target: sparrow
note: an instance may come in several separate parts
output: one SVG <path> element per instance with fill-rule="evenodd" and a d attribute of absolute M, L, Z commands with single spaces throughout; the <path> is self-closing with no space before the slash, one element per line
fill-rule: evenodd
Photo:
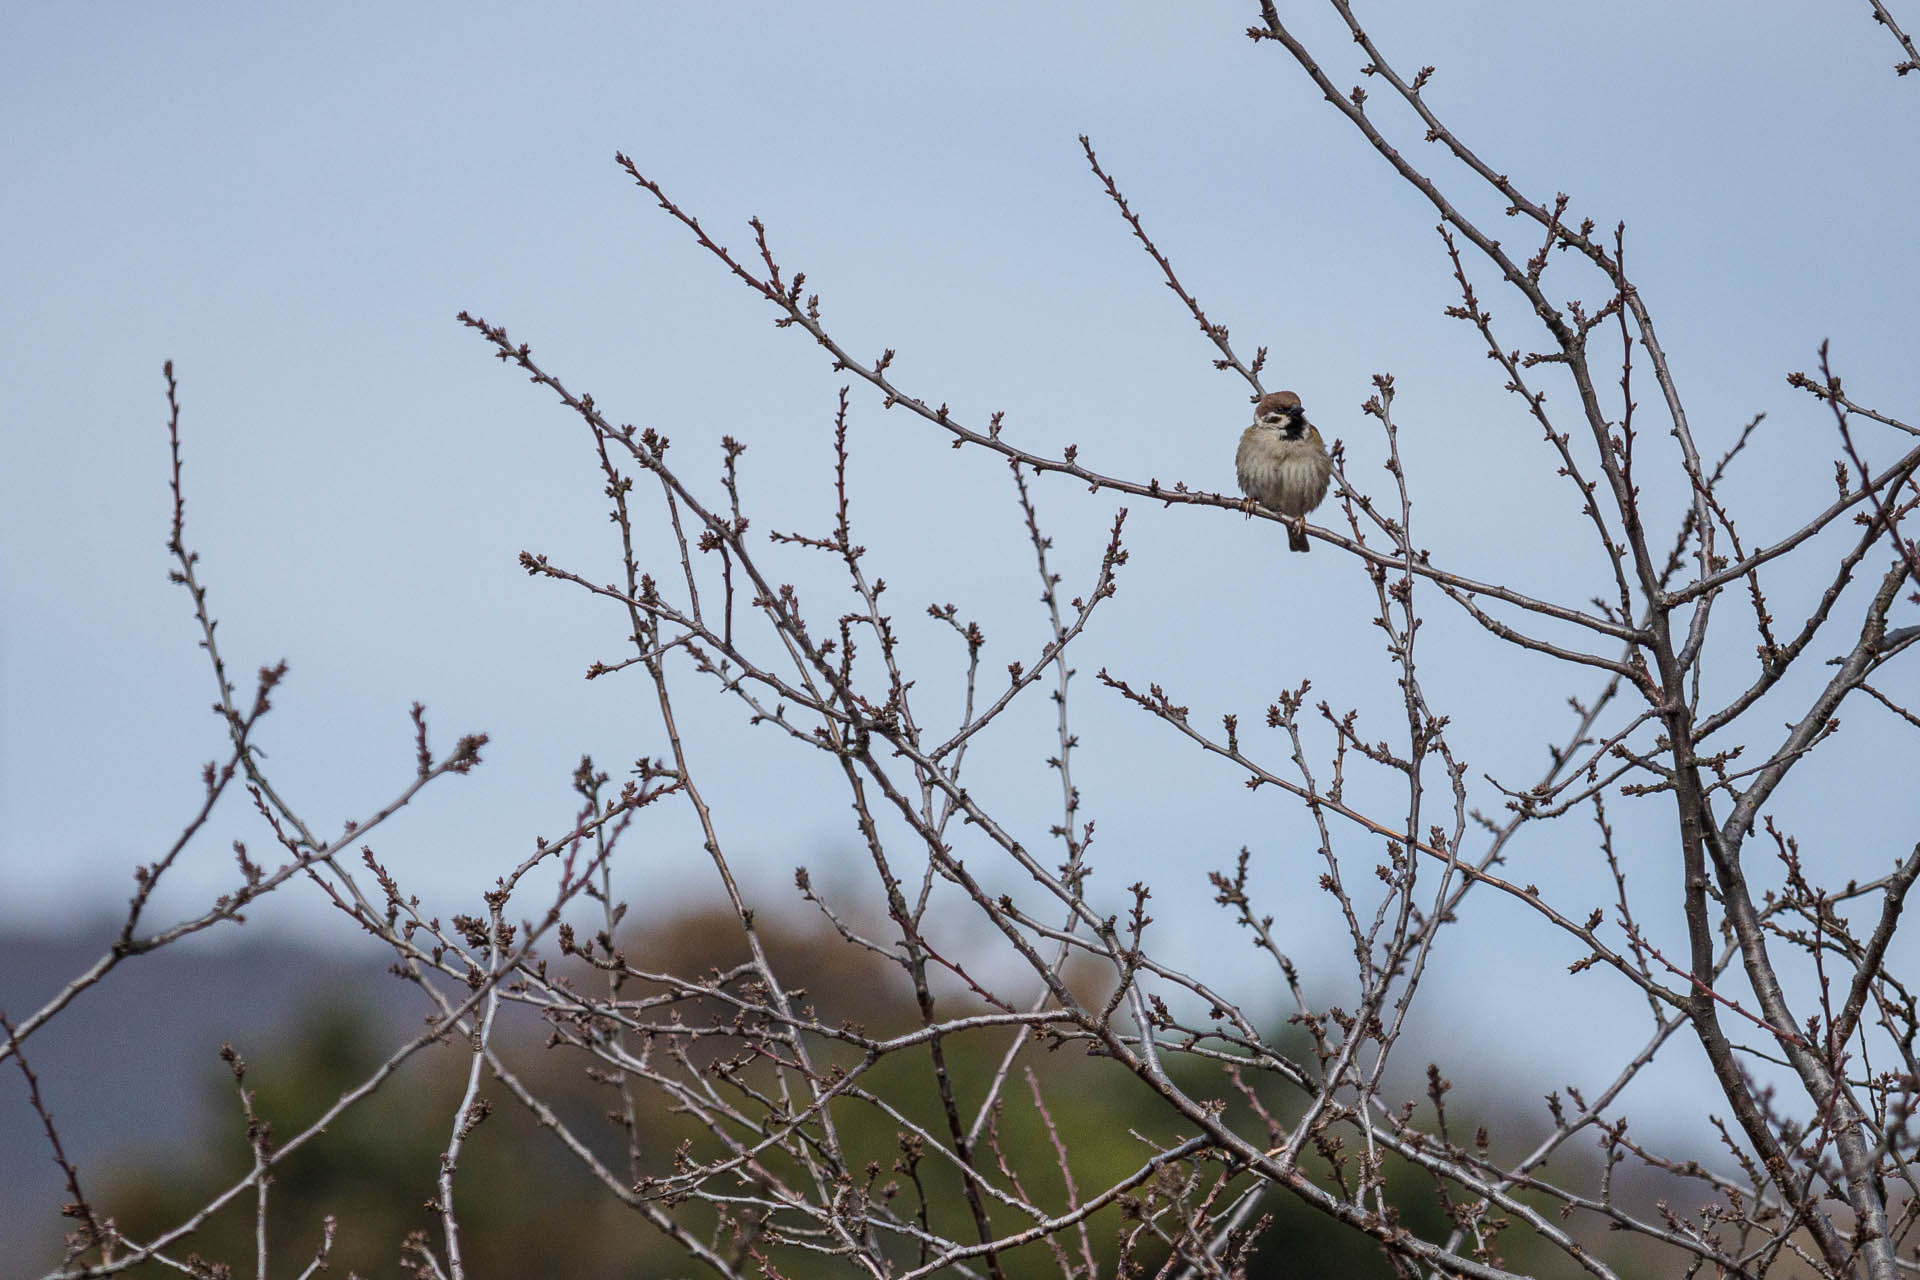
<path fill-rule="evenodd" d="M 1289 390 L 1262 395 L 1255 407 L 1255 421 L 1241 436 L 1236 458 L 1239 488 L 1252 500 L 1283 515 L 1300 518 L 1323 502 L 1330 483 L 1331 462 L 1319 431 L 1306 420 L 1299 397 Z M 1308 552 L 1311 546 L 1301 526 L 1289 525 L 1289 547 L 1294 552 Z"/>

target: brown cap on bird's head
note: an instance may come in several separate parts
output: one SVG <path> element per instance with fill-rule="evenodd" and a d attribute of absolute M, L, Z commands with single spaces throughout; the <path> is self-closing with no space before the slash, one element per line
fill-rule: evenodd
<path fill-rule="evenodd" d="M 1256 404 L 1256 417 L 1263 417 L 1270 412 L 1301 409 L 1301 401 L 1297 394 L 1291 391 L 1283 390 L 1263 395 Z"/>

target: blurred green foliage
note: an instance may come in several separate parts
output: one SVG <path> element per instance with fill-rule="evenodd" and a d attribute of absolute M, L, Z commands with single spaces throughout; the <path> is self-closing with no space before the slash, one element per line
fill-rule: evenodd
<path fill-rule="evenodd" d="M 429 1205 L 470 1057 L 457 1038 L 428 1048 L 276 1169 L 268 1204 L 273 1276 L 296 1276 L 314 1253 L 326 1214 L 339 1222 L 329 1274 L 400 1275 L 403 1240 L 420 1230 L 441 1250 L 440 1223 Z M 475 1276 L 660 1277 L 703 1274 L 703 1269 L 608 1192 L 490 1076 L 482 1086 L 493 1110 L 466 1143 L 455 1180 L 465 1254 Z M 1001 1095 L 993 1139 L 1029 1197 L 1058 1214 L 1069 1205 L 1053 1142 L 1066 1146 L 1079 1196 L 1093 1194 L 1143 1164 L 1152 1148 L 1192 1132 L 1145 1087 L 1111 1060 L 1035 1043 L 1027 1047 Z M 372 1072 L 402 1037 L 367 1007 L 312 1008 L 278 1044 L 237 1048 L 249 1063 L 246 1083 L 277 1140 L 296 1133 Z M 174 1225 L 251 1169 L 245 1123 L 231 1074 L 210 1077 L 221 1121 L 192 1146 L 124 1170 L 101 1204 L 137 1240 Z M 762 920 L 763 938 L 781 971 L 826 1018 L 854 1010 L 870 1032 L 916 1026 L 909 990 L 870 955 L 836 938 L 788 935 Z M 530 1012 L 504 1006 L 495 1041 L 527 1083 L 592 1144 L 609 1169 L 628 1168 L 618 1091 L 587 1076 L 588 1061 L 572 1048 L 547 1048 L 545 1029 Z M 964 1239 L 973 1233 L 957 1175 L 937 1153 L 909 1162 L 899 1125 L 870 1105 L 849 1098 L 833 1115 L 856 1169 L 871 1160 L 898 1213 L 912 1217 L 924 1205 L 935 1230 Z M 1273 1218 L 1248 1266 L 1251 1275 L 1386 1277 L 1396 1274 L 1371 1242 L 1276 1190 L 1260 1207 Z M 649 969 L 697 973 L 744 958 L 730 920 L 691 916 L 626 937 L 628 959 Z M 928 1050 L 923 1046 L 881 1061 L 861 1082 L 934 1135 L 947 1133 Z M 229 1265 L 236 1276 L 254 1275 L 254 1195 L 249 1189 L 170 1254 Z M 1011 1038 L 1003 1029 L 951 1038 L 944 1045 L 962 1116 L 971 1120 Z M 670 1113 L 658 1092 L 635 1090 L 644 1171 L 667 1175 L 677 1144 L 705 1133 L 689 1116 Z M 1403 1225 L 1429 1239 L 1446 1233 L 1445 1213 L 1424 1174 L 1389 1166 L 1389 1197 Z M 1179 1074 L 1193 1096 L 1220 1100 L 1243 1133 L 1260 1133 L 1262 1123 L 1215 1066 L 1187 1060 Z M 1100 1276 L 1117 1272 L 1120 1233 L 1137 1225 L 1118 1204 L 1092 1218 L 1087 1240 Z M 849 1274 L 846 1261 L 781 1249 L 777 1273 L 798 1280 Z M 1062 1274 L 1049 1245 L 1034 1243 L 1001 1257 L 1009 1277 Z M 724 1253 L 732 1241 L 706 1208 L 685 1203 L 674 1210 Z M 1507 1266 L 1523 1264 L 1529 1241 L 1516 1229 L 1498 1241 Z M 1283 1121 L 1298 1108 L 1276 1087 L 1260 1087 L 1263 1103 Z M 1166 1257 L 1165 1247 L 1145 1237 L 1134 1261 L 1151 1267 Z M 1001 1208 L 992 1215 L 1000 1231 L 1030 1225 Z M 1082 1261 L 1080 1242 L 1071 1232 L 1058 1240 L 1072 1263 Z M 1031 1067 L 1055 1133 L 1049 1134 L 1025 1068 Z M 1199 1165 L 1199 1181 L 1209 1187 L 1225 1169 L 1218 1163 Z M 127 1274 L 144 1277 L 179 1274 L 150 1263 Z M 855 1060 L 822 1044 L 819 1064 Z M 581 972 L 581 989 L 604 989 L 604 976 Z M 969 1004 L 943 999 L 942 1016 L 968 1011 Z M 1452 1115 L 1455 1135 L 1472 1133 L 1470 1118 Z M 1252 1182 L 1240 1173 L 1215 1205 Z M 995 1150 L 983 1142 L 977 1160 L 992 1169 Z"/>

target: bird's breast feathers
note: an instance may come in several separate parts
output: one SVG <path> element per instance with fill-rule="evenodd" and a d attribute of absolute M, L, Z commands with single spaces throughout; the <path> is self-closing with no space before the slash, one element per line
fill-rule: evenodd
<path fill-rule="evenodd" d="M 1275 428 L 1258 424 L 1244 431 L 1236 457 L 1238 476 L 1242 490 L 1269 507 L 1290 515 L 1304 514 L 1322 501 L 1329 483 L 1330 463 L 1316 432 L 1311 430 L 1299 440 L 1288 440 Z"/>

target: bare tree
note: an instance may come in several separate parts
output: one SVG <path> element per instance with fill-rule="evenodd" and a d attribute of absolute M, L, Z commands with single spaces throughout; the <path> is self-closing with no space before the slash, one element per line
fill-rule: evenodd
<path fill-rule="evenodd" d="M 1920 500 L 1920 428 L 1851 398 L 1827 359 L 1789 380 L 1830 410 L 1840 454 L 1830 503 L 1751 526 L 1722 483 L 1754 437 L 1751 423 L 1718 460 L 1701 453 L 1652 315 L 1625 266 L 1626 233 L 1520 187 L 1452 130 L 1424 94 L 1434 69 L 1396 67 L 1341 0 L 1328 0 L 1376 84 L 1453 165 L 1416 165 L 1360 86 L 1345 91 L 1270 1 L 1247 35 L 1287 56 L 1433 211 L 1468 324 L 1535 425 L 1608 573 L 1591 602 L 1475 579 L 1418 548 L 1387 373 L 1366 400 L 1393 485 L 1370 493 L 1335 451 L 1336 526 L 1305 531 L 1371 583 L 1404 717 L 1384 738 L 1299 687 L 1263 710 L 1278 753 L 1242 737 L 1238 716 L 1199 725 L 1171 689 L 1100 671 L 1099 686 L 1163 722 L 1168 749 L 1196 749 L 1312 820 L 1320 884 L 1351 943 L 1353 1008 L 1323 1005 L 1258 903 L 1253 854 L 1212 876 L 1218 902 L 1266 961 L 1218 975 L 1182 972 L 1157 952 L 1145 882 L 1118 917 L 1087 900 L 1092 829 L 1074 781 L 1070 651 L 1115 591 L 1127 561 L 1121 508 L 1099 561 L 1066 587 L 1034 496 L 1046 477 L 1208 518 L 1288 519 L 1237 497 L 1100 473 L 961 416 L 847 345 L 756 218 L 751 253 L 728 250 L 629 157 L 617 162 L 722 267 L 850 376 L 834 410 L 833 520 L 825 532 L 756 533 L 740 496 L 741 441 L 727 440 L 717 490 L 692 478 L 661 433 L 619 424 L 487 320 L 460 319 L 579 419 L 603 474 L 623 575 L 609 584 L 531 554 L 525 570 L 601 598 L 631 636 L 631 655 L 588 673 L 643 677 L 659 710 L 658 750 L 623 787 L 583 763 L 578 814 L 451 922 L 428 916 L 363 845 L 368 833 L 430 783 L 478 763 L 483 737 L 436 755 L 416 706 L 418 770 L 386 805 L 336 839 L 322 836 L 282 797 L 253 741 L 283 668 L 263 670 L 251 705 L 237 699 L 184 528 L 177 403 L 169 366 L 177 580 L 191 595 L 232 749 L 205 773 L 205 806 L 149 867 L 115 946 L 46 1007 L 6 1027 L 6 1053 L 28 1077 L 32 1035 L 122 962 L 229 919 L 262 894 L 305 882 L 365 928 L 432 1005 L 435 1020 L 308 1129 L 275 1144 L 254 1124 L 254 1170 L 170 1232 L 129 1239 L 88 1196 L 35 1092 L 78 1224 L 61 1277 L 106 1276 L 148 1260 L 195 1272 L 178 1250 L 215 1210 L 252 1196 L 263 1278 L 270 1171 L 429 1043 L 457 1036 L 471 1057 L 432 1193 L 441 1233 L 408 1243 L 418 1273 L 464 1277 L 459 1162 L 496 1097 L 525 1108 L 618 1200 L 712 1273 L 778 1275 L 814 1257 L 872 1277 L 1118 1270 L 1243 1275 L 1276 1206 L 1302 1205 L 1372 1240 L 1395 1274 L 1503 1278 L 1519 1246 L 1531 1271 L 1616 1277 L 1623 1239 L 1671 1274 L 1893 1276 L 1915 1270 L 1915 995 L 1886 965 L 1920 850 L 1892 850 L 1876 879 L 1825 885 L 1766 808 L 1787 777 L 1836 732 L 1842 704 L 1870 698 L 1912 730 L 1920 719 L 1874 682 L 1920 635 L 1894 613 L 1920 582 L 1920 549 L 1905 522 Z M 954 633 L 966 697 L 957 720 L 929 714 L 855 530 L 847 466 L 855 384 L 966 448 L 1005 458 L 1042 593 L 1050 639 L 997 675 L 984 664 L 984 634 L 949 604 L 928 611 Z M 1598 1094 L 1550 1095 L 1544 1136 L 1515 1154 L 1457 1130 L 1437 1046 L 1403 1045 L 1436 941 L 1470 894 L 1563 930 L 1594 969 L 1645 997 L 1645 1022 L 1618 1027 L 1622 1061 Z M 915 1025 L 884 1035 L 799 997 L 769 951 L 702 788 L 679 727 L 689 679 L 737 699 L 751 728 L 830 761 L 871 863 L 862 901 L 839 904 L 800 872 L 799 893 L 911 997 Z M 1416 661 L 1422 609 L 1454 611 L 1482 631 L 1490 665 L 1515 646 L 1563 667 L 1575 714 L 1539 778 L 1481 782 L 1456 757 Z M 740 964 L 706 974 L 649 971 L 618 946 L 620 842 L 649 805 L 688 804 L 739 928 Z M 1161 1108 L 1175 1137 L 1140 1134 L 1132 1168 L 1094 1181 L 1046 1101 L 1063 1045 L 1094 1056 Z M 964 763 L 1016 702 L 1044 695 L 1054 701 L 1059 814 L 1044 834 L 1025 830 L 964 783 Z M 281 848 L 270 870 L 239 849 L 237 888 L 199 917 L 145 930 L 146 897 L 237 781 Z M 1719 1150 L 1666 1149 L 1631 1135 L 1617 1102 L 1657 1058 L 1690 1039 L 1728 1116 Z M 618 1094 L 625 1162 L 564 1119 L 522 1076 L 496 1014 L 520 1004 Z M 1592 818 L 1591 838 L 1563 837 L 1603 865 L 1617 892 L 1611 911 L 1580 908 L 1501 873 L 1516 836 L 1575 814 Z M 1205 312 L 1084 137 L 1090 170 L 1231 375 L 1264 394 L 1268 350 L 1246 356 Z M 1614 847 L 1609 805 L 1647 795 L 1672 796 L 1660 867 L 1633 881 Z M 804 599 L 769 562 L 774 545 L 828 558 L 845 580 L 831 602 Z M 1000 1115 L 1030 1105 L 1052 1140 L 1042 1167 L 1023 1167 L 998 1135 Z M 1522 258 L 1463 210 L 1472 187 L 1493 191 L 1537 247 Z M 1661 947 L 1635 905 L 1672 892 L 1684 907 L 1684 951 Z M 637 1117 L 663 1108 L 695 1121 L 698 1135 L 673 1151 L 646 1147 Z M 1419 1172 L 1443 1225 L 1413 1230 L 1390 1174 Z M 1477 285 L 1489 275 L 1526 305 L 1526 335 L 1497 328 Z M 1410 1054 L 1429 1063 L 1424 1105 L 1394 1096 L 1389 1065 Z M 1660 482 L 1687 495 L 1678 527 L 1651 527 L 1642 489 Z M 1789 559 L 1822 590 L 1783 605 L 1763 585 Z M 1362 808 L 1345 797 L 1357 777 L 1393 782 L 1395 803 Z M 1257 1012 L 1277 990 L 1292 1001 L 1292 1032 L 1277 1036 Z M 1664 1174 L 1668 1199 L 1634 1195 L 1621 1165 Z M 990 943 L 958 955 L 942 920 L 979 925 Z M 1317 718 L 1333 736 L 1331 759 L 1315 759 L 1302 728 Z M 1709 641 L 1750 628 L 1757 642 L 1750 662 Z M 583 901 L 600 914 L 589 939 L 565 915 Z M 1878 0 L 1873 15 L 1897 37 L 1912 70 L 1914 48 Z M 643 548 L 662 530 L 673 556 L 650 566 Z M 889 1167 L 870 1156 L 878 1132 L 899 1152 Z M 1754 889 L 1769 859 L 1785 888 Z M 558 888 L 535 903 L 536 869 Z"/>

